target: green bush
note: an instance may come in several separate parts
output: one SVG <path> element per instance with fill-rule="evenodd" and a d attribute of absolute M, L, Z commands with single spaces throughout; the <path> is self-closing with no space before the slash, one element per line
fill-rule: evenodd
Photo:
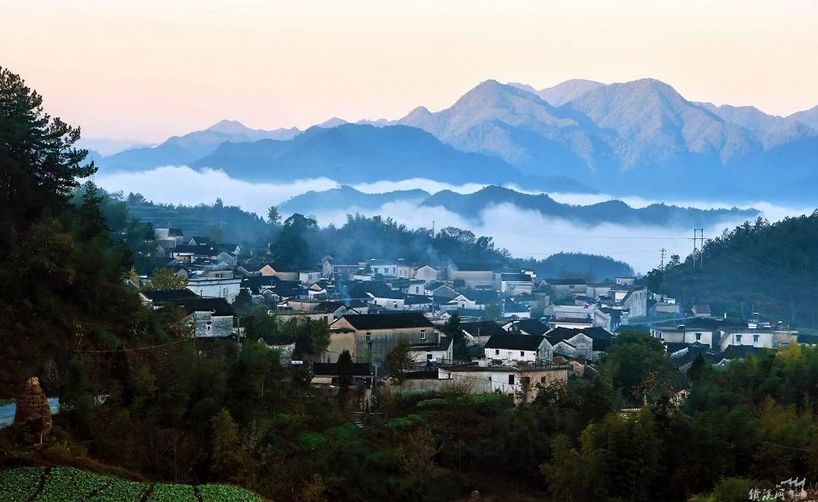
<path fill-rule="evenodd" d="M 148 500 L 151 502 L 162 502 L 189 501 L 194 502 L 197 500 L 193 489 L 190 485 L 170 484 L 160 483 L 162 484 L 156 484 Z"/>
<path fill-rule="evenodd" d="M 0 502 L 16 502 L 28 500 L 34 500 L 38 502 L 70 502 L 90 500 L 104 502 L 136 502 L 141 500 L 143 494 L 151 488 L 150 484 L 117 479 L 68 467 L 59 467 L 51 469 L 41 492 L 36 498 L 32 499 L 36 491 L 45 468 L 39 467 L 21 467 L 0 472 Z M 264 500 L 252 492 L 227 485 L 214 484 L 198 486 L 202 501 L 219 501 L 254 502 Z M 197 502 L 195 490 L 191 485 L 156 483 L 147 500 L 154 502 L 172 501 Z"/>
<path fill-rule="evenodd" d="M 394 418 L 387 421 L 383 426 L 387 429 L 402 429 L 414 427 L 423 423 L 424 423 L 424 418 L 420 416 L 415 414 L 410 414 L 408 415 Z"/>
<path fill-rule="evenodd" d="M 427 399 L 417 402 L 416 405 L 417 408 L 429 408 L 446 406 L 448 404 L 448 400 L 444 398 L 430 398 L 432 399 Z"/>
<path fill-rule="evenodd" d="M 41 467 L 23 467 L 19 468 L 0 472 L 0 501 L 5 502 L 14 502 L 22 500 L 28 500 L 35 492 L 44 469 Z"/>
<path fill-rule="evenodd" d="M 309 432 L 300 435 L 298 440 L 300 444 L 310 449 L 315 450 L 321 448 L 325 446 L 327 441 L 325 437 L 321 433 L 313 432 Z"/>
<path fill-rule="evenodd" d="M 199 490 L 201 497 L 204 502 L 230 501 L 233 502 L 262 502 L 262 499 L 253 493 L 243 489 L 227 485 L 216 484 L 200 485 Z"/>
<path fill-rule="evenodd" d="M 725 478 L 718 483 L 713 491 L 713 495 L 716 502 L 742 502 L 748 500 L 751 487 L 749 480 L 738 478 Z"/>

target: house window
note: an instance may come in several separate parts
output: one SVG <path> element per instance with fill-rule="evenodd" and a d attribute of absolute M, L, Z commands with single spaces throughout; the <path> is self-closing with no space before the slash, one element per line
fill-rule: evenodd
<path fill-rule="evenodd" d="M 431 361 L 433 357 L 434 356 L 430 353 L 427 353 L 426 357 L 427 361 Z"/>
<path fill-rule="evenodd" d="M 742 335 L 736 335 L 736 341 L 737 343 L 741 343 L 742 337 Z"/>
<path fill-rule="evenodd" d="M 367 332 L 365 336 L 366 343 L 371 341 L 371 332 Z"/>
<path fill-rule="evenodd" d="M 420 333 L 420 340 L 424 341 L 425 339 L 426 341 L 426 334 L 425 330 L 421 330 Z"/>
<path fill-rule="evenodd" d="M 526 386 L 530 385 L 530 377 L 526 376 L 522 376 L 524 377 L 521 377 L 521 385 Z"/>
<path fill-rule="evenodd" d="M 515 381 L 515 375 L 511 374 L 509 375 L 508 376 L 508 384 L 510 385 L 514 385 Z"/>
<path fill-rule="evenodd" d="M 540 378 L 540 383 L 543 384 L 545 383 L 545 378 L 546 377 L 542 376 Z"/>
<path fill-rule="evenodd" d="M 759 342 L 759 335 L 753 335 L 753 343 L 756 344 Z"/>
<path fill-rule="evenodd" d="M 211 332 L 212 330 L 212 322 L 208 321 L 206 324 L 206 332 Z"/>
<path fill-rule="evenodd" d="M 525 352 L 524 351 L 520 351 L 520 356 L 523 357 L 525 356 Z"/>
<path fill-rule="evenodd" d="M 700 341 L 701 339 L 702 333 L 696 333 L 695 335 L 696 341 Z"/>
<path fill-rule="evenodd" d="M 495 351 L 495 355 L 499 355 L 500 353 L 499 349 L 496 349 Z"/>

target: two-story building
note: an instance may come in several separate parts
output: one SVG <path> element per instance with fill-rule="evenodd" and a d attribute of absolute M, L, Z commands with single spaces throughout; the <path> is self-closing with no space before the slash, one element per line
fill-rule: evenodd
<path fill-rule="evenodd" d="M 404 342 L 410 345 L 431 344 L 439 344 L 441 340 L 441 333 L 423 314 L 416 312 L 404 312 L 400 313 L 362 314 L 344 315 L 330 325 L 330 342 L 323 360 L 334 362 L 342 351 L 348 350 L 355 362 L 370 362 L 381 365 L 389 353 L 399 344 Z"/>

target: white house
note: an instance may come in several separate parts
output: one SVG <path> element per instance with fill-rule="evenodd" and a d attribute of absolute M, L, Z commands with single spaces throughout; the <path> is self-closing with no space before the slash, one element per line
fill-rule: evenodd
<path fill-rule="evenodd" d="M 758 348 L 775 348 L 775 332 L 766 330 L 756 330 L 747 329 L 724 333 L 720 342 L 720 347 L 723 352 L 730 346 L 750 346 Z"/>
<path fill-rule="evenodd" d="M 547 340 L 541 336 L 534 336 L 517 333 L 507 333 L 502 335 L 493 335 L 486 343 L 484 347 L 484 357 L 488 360 L 497 360 L 502 361 L 507 364 L 525 363 L 548 362 Z"/>
<path fill-rule="evenodd" d="M 299 271 L 298 276 L 298 281 L 302 284 L 306 285 L 307 284 L 312 284 L 320 280 L 322 276 L 322 271 Z"/>
<path fill-rule="evenodd" d="M 371 269 L 373 275 L 391 276 L 393 277 L 397 276 L 397 263 L 394 261 L 380 260 L 376 259 L 374 260 L 370 260 L 369 265 Z"/>
<path fill-rule="evenodd" d="M 697 343 L 713 347 L 715 341 L 717 346 L 721 338 L 721 331 L 713 327 L 700 326 L 694 325 L 689 326 L 683 325 L 679 325 L 675 327 L 656 327 L 651 329 L 651 333 L 653 337 L 659 339 L 665 343 L 679 343 L 690 344 Z"/>
<path fill-rule="evenodd" d="M 533 283 L 529 275 L 522 273 L 501 273 L 498 278 L 500 293 L 507 294 L 511 296 L 526 293 L 531 294 L 533 290 Z"/>
<path fill-rule="evenodd" d="M 627 293 L 621 301 L 622 306 L 629 309 L 629 318 L 646 317 L 648 313 L 647 301 L 648 297 L 648 292 L 646 288 L 635 288 L 627 292 Z"/>
<path fill-rule="evenodd" d="M 240 292 L 242 279 L 238 278 L 222 278 L 200 277 L 193 277 L 188 280 L 187 288 L 201 297 L 205 298 L 209 297 L 213 298 L 217 297 L 226 299 L 228 303 L 233 303 Z"/>
<path fill-rule="evenodd" d="M 450 363 L 453 359 L 453 341 L 452 337 L 444 335 L 440 335 L 437 341 L 432 340 L 427 343 L 415 343 L 410 345 L 409 356 L 417 363 Z"/>
<path fill-rule="evenodd" d="M 609 347 L 614 337 L 612 333 L 600 327 L 596 327 L 577 329 L 560 328 L 549 331 L 545 336 L 548 343 L 547 348 L 549 352 L 547 357 L 551 359 L 556 354 L 591 361 L 597 361 Z"/>
<path fill-rule="evenodd" d="M 427 283 L 429 283 L 438 280 L 440 274 L 439 270 L 429 265 L 423 265 L 415 270 L 414 273 L 413 278 L 425 281 Z"/>
<path fill-rule="evenodd" d="M 270 276 L 277 277 L 283 281 L 299 281 L 299 273 L 290 266 L 282 263 L 265 263 L 259 270 L 260 275 L 265 277 Z"/>
<path fill-rule="evenodd" d="M 465 388 L 472 393 L 499 393 L 520 398 L 523 391 L 527 391 L 526 400 L 534 398 L 540 389 L 556 384 L 563 385 L 568 381 L 568 365 L 560 366 L 547 365 L 526 367 L 502 366 L 461 365 L 442 368 L 438 369 L 438 380 L 449 381 Z"/>
<path fill-rule="evenodd" d="M 466 264 L 461 264 L 457 265 L 449 265 L 447 269 L 447 273 L 449 281 L 462 281 L 465 286 L 470 288 L 494 286 L 494 272 L 484 267 Z"/>

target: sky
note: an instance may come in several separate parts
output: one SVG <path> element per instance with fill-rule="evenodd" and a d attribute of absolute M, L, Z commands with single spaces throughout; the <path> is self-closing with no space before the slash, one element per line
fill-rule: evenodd
<path fill-rule="evenodd" d="M 752 104 L 767 112 L 783 115 L 818 105 L 818 28 L 818 0 L 664 0 L 434 1 L 357 0 L 353 1 L 187 0 L 162 1 L 0 0 L 0 64 L 21 75 L 44 96 L 47 110 L 82 128 L 84 137 L 156 142 L 230 118 L 255 128 L 306 127 L 336 116 L 351 120 L 399 117 L 420 104 L 435 110 L 447 107 L 467 90 L 485 79 L 524 82 L 541 89 L 574 77 L 614 82 L 653 76 L 672 85 L 688 99 L 740 105 Z"/>

